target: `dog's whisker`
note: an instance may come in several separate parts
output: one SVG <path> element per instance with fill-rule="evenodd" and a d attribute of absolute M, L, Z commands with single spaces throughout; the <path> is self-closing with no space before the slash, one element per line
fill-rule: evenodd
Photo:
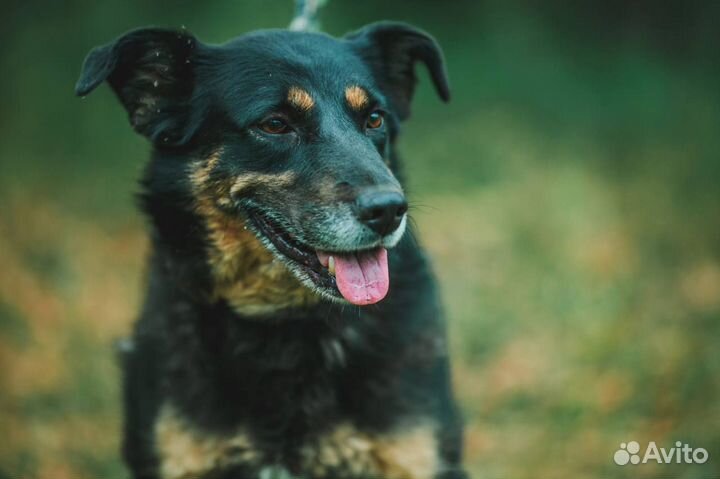
<path fill-rule="evenodd" d="M 424 211 L 430 210 L 436 212 L 441 210 L 438 207 L 431 205 L 419 203 L 410 202 L 408 208 L 409 211 L 415 210 Z"/>

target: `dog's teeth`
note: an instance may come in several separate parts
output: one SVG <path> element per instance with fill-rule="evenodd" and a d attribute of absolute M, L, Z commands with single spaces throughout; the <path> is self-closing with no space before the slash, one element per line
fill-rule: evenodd
<path fill-rule="evenodd" d="M 335 261 L 333 256 L 330 256 L 328 260 L 328 271 L 330 275 L 335 276 Z"/>

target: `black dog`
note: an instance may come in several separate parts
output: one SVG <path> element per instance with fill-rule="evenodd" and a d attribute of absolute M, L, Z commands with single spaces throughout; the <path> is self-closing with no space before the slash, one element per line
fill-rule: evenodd
<path fill-rule="evenodd" d="M 423 253 L 406 229 L 407 205 L 400 183 L 394 145 L 400 122 L 408 117 L 415 83 L 414 63 L 426 64 L 440 98 L 450 98 L 441 51 L 432 37 L 403 23 L 376 23 L 338 40 L 322 34 L 276 30 L 247 34 L 219 47 L 203 44 L 184 31 L 142 28 L 89 52 L 75 92 L 85 96 L 106 79 L 128 112 L 133 129 L 152 140 L 154 153 L 143 178 L 142 207 L 150 218 L 152 239 L 147 298 L 130 347 L 124 353 L 125 430 L 124 455 L 135 478 L 355 478 L 420 479 L 465 477 L 461 465 L 462 434 L 450 383 L 444 328 L 433 278 Z"/>

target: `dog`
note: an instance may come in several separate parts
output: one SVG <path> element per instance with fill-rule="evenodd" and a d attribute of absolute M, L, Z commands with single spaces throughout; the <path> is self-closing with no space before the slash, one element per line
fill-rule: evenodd
<path fill-rule="evenodd" d="M 145 302 L 122 358 L 124 405 L 123 457 L 134 478 L 248 478 L 259 479 L 320 478 L 457 479 L 466 477 L 462 464 L 462 424 L 452 391 L 443 317 L 434 278 L 427 259 L 411 231 L 395 145 L 401 123 L 408 118 L 416 81 L 415 63 L 425 64 L 440 99 L 447 101 L 450 95 L 442 52 L 432 36 L 405 23 L 377 22 L 338 39 L 321 33 L 270 30 L 248 33 L 222 45 L 205 45 L 184 29 L 138 28 L 90 51 L 83 64 L 75 94 L 85 96 L 106 80 L 127 112 L 133 129 L 151 141 L 153 154 L 143 174 L 139 202 L 148 219 L 151 241 Z"/>

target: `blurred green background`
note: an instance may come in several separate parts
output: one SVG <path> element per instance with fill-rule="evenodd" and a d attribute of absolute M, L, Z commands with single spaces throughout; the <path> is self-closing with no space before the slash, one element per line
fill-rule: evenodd
<path fill-rule="evenodd" d="M 413 114 L 401 141 L 409 177 L 412 213 L 439 274 L 448 312 L 455 382 L 467 422 L 467 465 L 477 478 L 720 477 L 720 64 L 720 2 L 592 1 L 588 2 L 331 0 L 322 17 L 324 30 L 338 35 L 380 18 L 410 21 L 433 33 L 444 47 L 453 86 L 453 103 L 444 106 L 434 96 L 423 71 Z M 293 10 L 291 1 L 210 0 L 203 2 L 78 1 L 26 2 L 4 1 L 0 21 L 0 413 L 0 477 L 111 478 L 126 476 L 117 454 L 120 427 L 118 375 L 111 343 L 128 332 L 140 304 L 147 241 L 132 197 L 149 148 L 128 126 L 125 114 L 106 85 L 83 101 L 71 94 L 86 51 L 133 27 L 151 24 L 187 28 L 206 42 L 220 42 L 252 29 L 287 26 Z M 707 464 L 616 466 L 611 460 L 620 443 L 632 440 L 671 448 L 676 440 L 710 451 Z"/>

